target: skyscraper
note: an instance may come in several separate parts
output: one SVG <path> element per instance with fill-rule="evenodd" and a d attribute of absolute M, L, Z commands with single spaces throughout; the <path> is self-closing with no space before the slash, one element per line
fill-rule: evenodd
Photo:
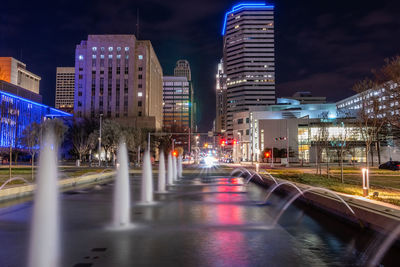
<path fill-rule="evenodd" d="M 191 82 L 192 81 L 191 76 L 191 70 L 189 62 L 186 60 L 179 60 L 176 62 L 176 66 L 174 69 L 174 76 L 181 77 L 186 77 L 189 82 Z"/>
<path fill-rule="evenodd" d="M 100 113 L 106 118 L 114 118 L 122 123 L 140 128 L 153 128 L 160 129 L 162 125 L 162 69 L 150 41 L 138 41 L 134 35 L 89 35 L 88 40 L 84 40 L 76 47 L 75 68 L 75 94 L 74 113 L 79 117 L 99 117 Z"/>
<path fill-rule="evenodd" d="M 74 104 L 75 74 L 75 67 L 57 67 L 56 72 L 56 88 L 55 103 L 55 107 L 66 112 L 72 113 L 74 108 Z"/>
<path fill-rule="evenodd" d="M 186 77 L 164 76 L 163 79 L 163 108 L 164 112 L 163 116 L 164 120 L 164 130 L 171 132 L 187 132 L 190 126 L 189 99 L 190 98 L 189 91 L 189 83 Z"/>
<path fill-rule="evenodd" d="M 189 82 L 189 126 L 192 130 L 193 131 L 195 127 L 195 114 L 196 110 L 194 100 L 194 91 L 192 79 L 191 74 L 191 70 L 189 62 L 186 60 L 179 60 L 176 62 L 176 66 L 174 69 L 174 76 L 179 77 L 186 77 L 188 82 Z"/>
<path fill-rule="evenodd" d="M 226 104 L 227 98 L 226 91 L 227 87 L 226 86 L 226 79 L 227 79 L 223 66 L 223 62 L 222 58 L 220 62 L 218 65 L 216 77 L 216 113 L 215 128 L 216 132 L 222 132 L 226 130 L 226 111 L 227 113 Z"/>
<path fill-rule="evenodd" d="M 227 122 L 226 129 L 229 137 L 232 137 L 233 123 L 233 114 L 239 112 L 248 110 L 254 107 L 267 105 L 275 103 L 275 65 L 274 42 L 274 6 L 261 3 L 256 3 L 252 4 L 240 4 L 233 7 L 232 10 L 226 13 L 222 30 L 223 40 L 224 69 L 227 75 Z"/>

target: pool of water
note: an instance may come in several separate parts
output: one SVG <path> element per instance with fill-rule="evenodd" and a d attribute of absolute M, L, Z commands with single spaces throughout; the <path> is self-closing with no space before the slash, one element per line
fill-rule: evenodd
<path fill-rule="evenodd" d="M 375 247 L 374 243 L 378 237 L 371 233 L 341 222 L 333 217 L 301 204 L 296 204 L 289 208 L 276 226 L 271 225 L 285 199 L 274 195 L 268 205 L 257 204 L 267 195 L 265 189 L 253 184 L 244 185 L 242 179 L 223 176 L 216 176 L 209 170 L 199 169 L 198 173 L 185 177 L 177 186 L 169 187 L 170 193 L 155 195 L 156 204 L 149 206 L 138 205 L 140 194 L 140 178 L 135 176 L 131 177 L 132 207 L 132 227 L 124 230 L 117 230 L 110 228 L 112 212 L 112 200 L 113 186 L 111 182 L 100 186 L 61 193 L 62 266 L 199 266 L 364 266 Z M 28 248 L 29 229 L 32 207 L 32 201 L 0 207 L 0 266 L 25 266 Z M 400 259 L 398 248 L 393 248 L 387 254 L 383 262 L 383 266 L 396 266 Z"/>

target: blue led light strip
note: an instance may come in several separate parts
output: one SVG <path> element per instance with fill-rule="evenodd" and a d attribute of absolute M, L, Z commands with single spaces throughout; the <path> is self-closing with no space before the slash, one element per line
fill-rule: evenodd
<path fill-rule="evenodd" d="M 72 116 L 72 114 L 59 110 L 56 109 L 43 104 L 38 103 L 21 97 L 8 93 L 9 92 L 0 91 L 0 94 L 3 94 L 16 99 L 36 105 L 46 109 L 48 108 L 53 111 L 57 113 L 60 113 L 65 115 L 66 116 Z"/>
<path fill-rule="evenodd" d="M 223 26 L 222 33 L 223 37 L 224 36 L 226 31 L 226 26 L 228 15 L 232 14 L 232 13 L 236 12 L 245 8 L 274 8 L 274 6 L 272 5 L 266 5 L 266 3 L 243 3 L 236 5 L 231 9 L 233 10 L 229 11 L 225 14 Z"/>

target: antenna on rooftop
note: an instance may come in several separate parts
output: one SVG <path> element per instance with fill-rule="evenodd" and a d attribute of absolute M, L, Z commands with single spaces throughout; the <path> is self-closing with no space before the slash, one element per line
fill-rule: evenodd
<path fill-rule="evenodd" d="M 136 38 L 139 39 L 139 8 L 137 8 L 137 17 L 136 32 Z"/>

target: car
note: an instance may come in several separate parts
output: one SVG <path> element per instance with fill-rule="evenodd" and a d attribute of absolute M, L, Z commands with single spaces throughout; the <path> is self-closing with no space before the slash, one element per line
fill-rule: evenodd
<path fill-rule="evenodd" d="M 228 163 L 234 163 L 234 162 L 232 158 L 227 158 L 225 162 Z"/>
<path fill-rule="evenodd" d="M 399 170 L 400 170 L 400 161 L 389 161 L 385 163 L 384 163 L 379 166 L 379 169 L 385 169 L 394 171 Z"/>

